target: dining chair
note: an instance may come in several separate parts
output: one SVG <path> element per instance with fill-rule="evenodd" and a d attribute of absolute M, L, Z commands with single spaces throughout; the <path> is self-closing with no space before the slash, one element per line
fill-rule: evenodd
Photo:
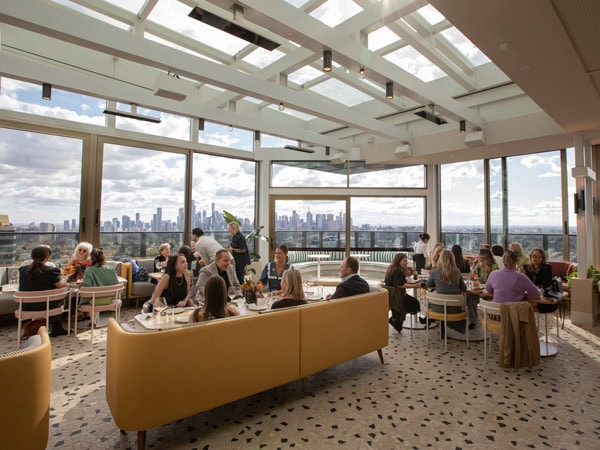
<path fill-rule="evenodd" d="M 14 301 L 18 303 L 18 309 L 14 312 L 15 316 L 18 320 L 17 339 L 17 349 L 20 348 L 20 344 L 22 332 L 22 321 L 30 319 L 32 320 L 45 318 L 47 327 L 49 322 L 49 317 L 60 315 L 65 311 L 64 300 L 70 290 L 67 286 L 63 288 L 39 291 L 15 291 L 14 296 Z M 27 310 L 23 310 L 23 304 L 30 303 L 43 303 L 45 301 L 46 308 L 42 310 L 31 311 Z M 63 303 L 56 307 L 50 309 L 50 301 L 63 300 Z M 70 330 L 70 316 L 69 319 L 69 326 L 68 333 Z"/>
<path fill-rule="evenodd" d="M 433 319 L 444 322 L 440 329 L 441 334 L 442 329 L 446 327 L 447 322 L 452 322 L 467 321 L 467 313 L 465 310 L 465 294 L 442 294 L 434 292 L 428 292 L 425 297 L 427 316 L 427 330 L 426 341 L 428 347 L 429 339 L 429 321 Z M 464 308 L 462 312 L 448 312 L 447 308 L 457 306 Z M 438 305 L 443 307 L 443 312 L 435 311 L 431 309 L 430 305 Z M 444 335 L 444 344 L 445 352 L 447 352 L 447 329 Z M 468 326 L 465 326 L 467 348 L 469 345 Z"/>
<path fill-rule="evenodd" d="M 480 299 L 478 307 L 483 313 L 483 319 L 482 324 L 484 335 L 484 365 L 487 361 L 487 341 L 488 331 L 490 334 L 490 353 L 492 346 L 492 340 L 491 333 L 501 334 L 502 327 L 500 319 L 500 304 L 491 301 Z M 491 316 L 497 317 L 497 319 L 492 317 Z"/>
<path fill-rule="evenodd" d="M 96 320 L 96 314 L 105 311 L 114 311 L 116 320 L 120 321 L 120 312 L 122 304 L 121 295 L 124 290 L 123 284 L 119 282 L 119 284 L 107 286 L 87 287 L 80 287 L 77 300 L 78 307 L 78 311 L 85 312 L 89 314 L 91 318 L 91 339 L 93 343 L 94 328 L 97 327 Z M 110 304 L 102 305 L 95 305 L 96 298 L 105 297 L 110 297 L 114 297 Z M 79 305 L 81 298 L 89 298 L 91 302 L 81 305 Z M 75 316 L 75 328 L 74 333 L 77 334 L 77 313 Z"/>

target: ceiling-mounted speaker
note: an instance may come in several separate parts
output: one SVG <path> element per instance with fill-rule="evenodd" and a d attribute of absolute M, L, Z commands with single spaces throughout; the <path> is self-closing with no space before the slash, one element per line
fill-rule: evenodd
<path fill-rule="evenodd" d="M 469 147 L 473 147 L 482 146 L 486 144 L 485 137 L 482 129 L 481 131 L 476 131 L 467 133 L 465 136 L 465 145 Z"/>
<path fill-rule="evenodd" d="M 184 91 L 185 87 L 184 82 L 177 77 L 165 74 L 161 74 L 157 77 L 155 85 L 154 94 L 155 95 L 178 101 L 182 101 L 186 99 L 186 95 Z"/>
<path fill-rule="evenodd" d="M 397 158 L 408 157 L 412 155 L 412 149 L 410 145 L 411 144 L 402 144 L 398 146 L 397 146 L 394 152 L 394 154 Z"/>

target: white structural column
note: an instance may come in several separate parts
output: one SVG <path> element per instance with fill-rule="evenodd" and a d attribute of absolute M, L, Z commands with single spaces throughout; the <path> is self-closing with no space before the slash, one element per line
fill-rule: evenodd
<path fill-rule="evenodd" d="M 587 280 L 587 268 L 594 264 L 594 254 L 595 242 L 593 212 L 593 185 L 596 180 L 596 175 L 593 170 L 591 142 L 585 139 L 583 133 L 576 133 L 574 137 L 575 151 L 575 166 L 572 170 L 572 174 L 576 181 L 576 192 L 580 202 L 577 214 L 577 250 L 578 278 L 572 280 L 571 302 L 571 320 L 576 325 L 589 326 L 593 325 L 596 305 L 594 304 L 596 295 L 592 290 L 592 280 Z"/>

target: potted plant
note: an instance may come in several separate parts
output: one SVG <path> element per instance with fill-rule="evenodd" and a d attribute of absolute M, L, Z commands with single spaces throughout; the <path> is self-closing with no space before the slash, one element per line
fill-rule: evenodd
<path fill-rule="evenodd" d="M 600 280 L 600 271 L 591 265 L 587 270 L 587 278 L 593 280 L 593 286 L 594 290 L 600 292 L 600 286 L 599 288 Z M 577 278 L 579 272 L 575 271 L 570 273 L 568 277 L 567 286 L 571 289 L 571 282 L 573 278 Z"/>

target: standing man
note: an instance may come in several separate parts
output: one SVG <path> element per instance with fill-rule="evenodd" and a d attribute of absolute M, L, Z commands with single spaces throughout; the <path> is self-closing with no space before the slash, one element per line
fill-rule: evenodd
<path fill-rule="evenodd" d="M 220 249 L 216 253 L 214 262 L 203 267 L 200 271 L 195 289 L 197 302 L 203 303 L 204 287 L 208 280 L 209 279 L 214 276 L 220 276 L 224 280 L 228 291 L 231 286 L 235 288 L 240 288 L 240 284 L 237 278 L 235 270 L 232 264 L 231 265 L 232 258 L 228 251 L 224 249 Z"/>
<path fill-rule="evenodd" d="M 370 288 L 367 282 L 358 275 L 359 263 L 357 259 L 353 257 L 347 257 L 340 265 L 339 270 L 340 278 L 342 278 L 342 282 L 338 285 L 334 294 L 327 296 L 327 299 L 333 299 L 347 297 L 366 293 L 370 292 Z"/>
<path fill-rule="evenodd" d="M 195 258 L 203 260 L 205 266 L 215 262 L 215 255 L 217 251 L 224 248 L 214 239 L 204 234 L 203 230 L 200 228 L 194 228 L 192 231 L 192 248 Z"/>

